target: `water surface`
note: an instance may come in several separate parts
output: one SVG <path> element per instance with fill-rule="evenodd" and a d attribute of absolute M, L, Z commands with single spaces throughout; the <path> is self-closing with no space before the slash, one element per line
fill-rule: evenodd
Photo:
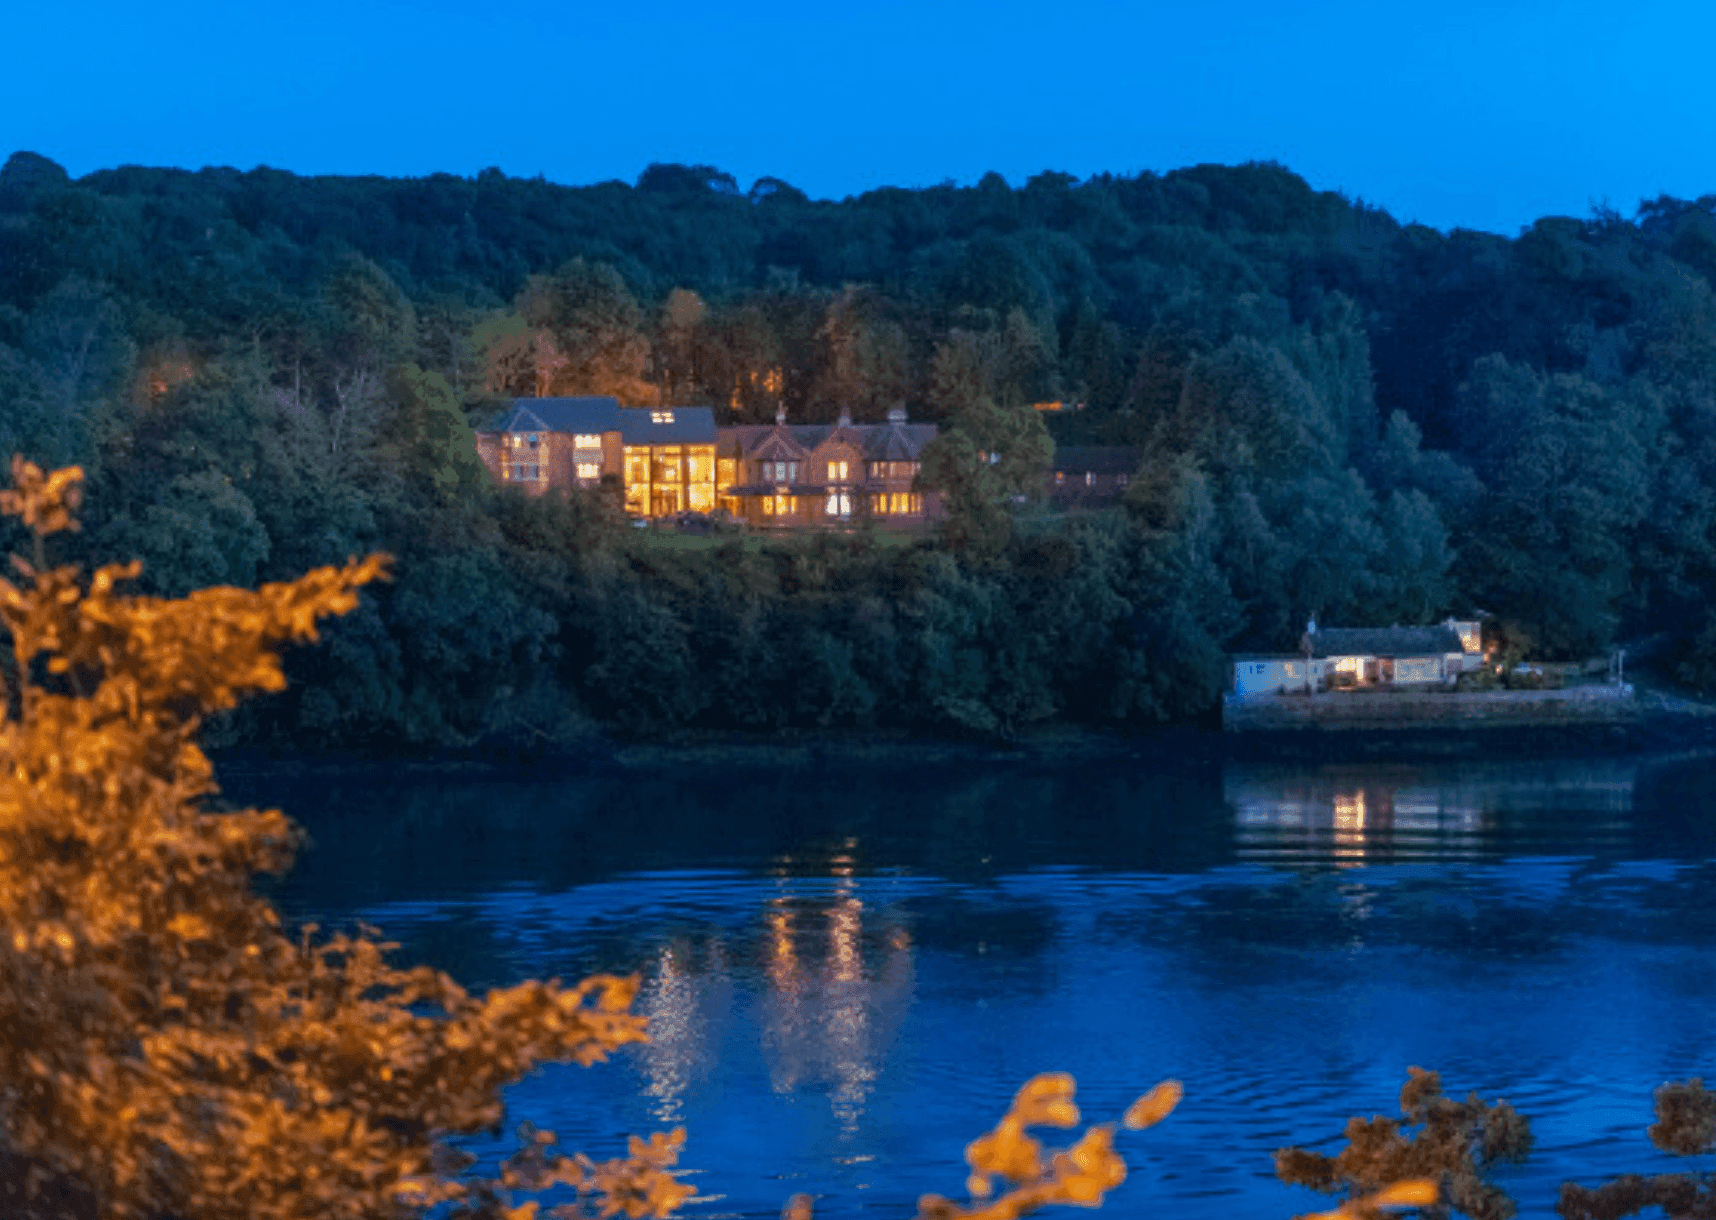
<path fill-rule="evenodd" d="M 908 1215 L 926 1190 L 960 1197 L 963 1144 L 994 1122 L 1019 1084 L 1041 1070 L 1072 1071 L 1088 1119 L 1113 1118 L 1146 1087 L 1170 1075 L 1187 1086 L 1182 1107 L 1161 1127 L 1121 1138 L 1133 1174 L 1106 1206 L 1118 1215 L 1282 1217 L 1323 1206 L 1323 1197 L 1275 1182 L 1270 1153 L 1288 1143 L 1334 1152 L 1348 1116 L 1393 1113 L 1408 1064 L 1440 1070 L 1449 1093 L 1507 1099 L 1532 1120 L 1538 1148 L 1527 1162 L 1497 1175 L 1528 1215 L 1550 1215 L 1560 1182 L 1687 1167 L 1650 1147 L 1651 1090 L 1666 1080 L 1716 1073 L 1716 852 L 1711 759 L 1631 759 L 1388 766 L 1238 766 L 1169 772 L 1146 764 L 774 773 L 716 768 L 628 777 L 427 778 L 228 776 L 233 794 L 278 803 L 308 825 L 316 845 L 275 893 L 293 916 L 370 922 L 471 987 L 602 970 L 640 971 L 653 1040 L 595 1068 L 548 1067 L 511 1091 L 510 1108 L 599 1158 L 622 1151 L 624 1134 L 685 1125 L 697 1216 L 774 1215 L 793 1191 L 815 1194 L 819 1216 Z M 506 1142 L 475 1140 L 473 1149 L 491 1156 Z"/>

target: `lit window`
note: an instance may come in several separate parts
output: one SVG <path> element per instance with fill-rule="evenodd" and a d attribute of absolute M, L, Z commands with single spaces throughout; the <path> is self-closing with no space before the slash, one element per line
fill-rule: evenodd
<path fill-rule="evenodd" d="M 851 496 L 843 491 L 827 495 L 826 510 L 828 516 L 849 516 L 851 512 Z"/>
<path fill-rule="evenodd" d="M 845 482 L 848 478 L 848 463 L 845 459 L 838 461 L 831 461 L 827 463 L 827 476 L 829 482 Z"/>
<path fill-rule="evenodd" d="M 652 423 L 661 424 L 672 424 L 674 421 L 674 412 L 670 410 L 655 410 L 651 412 Z"/>
<path fill-rule="evenodd" d="M 601 448 L 601 438 L 599 434 L 577 434 L 574 439 L 574 444 L 577 449 Z"/>
<path fill-rule="evenodd" d="M 1055 483 L 1058 485 L 1063 484 L 1065 480 L 1065 472 L 1056 470 L 1055 475 Z"/>
<path fill-rule="evenodd" d="M 718 470 L 718 482 L 724 488 L 732 485 L 735 481 L 735 459 L 719 459 L 717 464 Z"/>
<path fill-rule="evenodd" d="M 1094 485 L 1095 477 L 1094 472 L 1087 471 L 1085 474 L 1085 482 L 1088 487 Z"/>
<path fill-rule="evenodd" d="M 599 463 L 578 463 L 576 469 L 577 477 L 581 479 L 595 479 L 600 477 L 601 469 Z"/>

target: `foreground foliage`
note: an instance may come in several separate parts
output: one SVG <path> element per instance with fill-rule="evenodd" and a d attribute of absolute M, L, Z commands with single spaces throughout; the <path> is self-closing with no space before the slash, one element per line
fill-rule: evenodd
<path fill-rule="evenodd" d="M 548 1059 L 588 1063 L 644 1036 L 643 1021 L 628 1012 L 636 981 L 599 975 L 569 987 L 534 981 L 473 998 L 441 972 L 388 966 L 388 945 L 367 932 L 316 939 L 314 926 L 289 937 L 272 907 L 250 890 L 253 875 L 286 869 L 300 833 L 278 810 L 209 814 L 200 804 L 216 787 L 195 735 L 205 716 L 284 683 L 276 647 L 314 638 L 317 619 L 351 611 L 360 588 L 384 575 L 380 556 L 256 590 L 206 589 L 174 601 L 120 594 L 138 566 L 104 567 L 85 580 L 75 567 L 43 562 L 50 539 L 73 526 L 80 472 L 43 473 L 19 460 L 0 506 L 35 532 L 36 561 L 15 560 L 20 583 L 0 582 L 0 609 L 13 649 L 0 751 L 0 1127 L 9 1214 L 64 1207 L 105 1218 L 173 1216 L 179 1220 L 302 1220 L 394 1216 L 401 1205 L 494 1199 L 458 1176 L 445 1140 L 501 1121 L 500 1089 Z M 679 1135 L 636 1146 L 630 1159 L 600 1168 L 581 1161 L 576 1184 L 612 1212 L 663 1214 L 690 1192 L 669 1177 Z"/>

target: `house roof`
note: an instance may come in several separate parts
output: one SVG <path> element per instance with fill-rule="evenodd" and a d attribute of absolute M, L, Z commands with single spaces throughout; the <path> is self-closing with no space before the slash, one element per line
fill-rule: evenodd
<path fill-rule="evenodd" d="M 1444 626 L 1428 627 L 1350 628 L 1322 628 L 1306 635 L 1313 657 L 1350 656 L 1404 657 L 1459 653 L 1464 649 L 1457 633 Z"/>
<path fill-rule="evenodd" d="M 889 424 L 870 426 L 863 450 L 865 458 L 869 460 L 892 460 L 915 461 L 920 458 L 923 447 L 936 438 L 939 429 L 933 424 L 914 424 L 894 422 Z"/>
<path fill-rule="evenodd" d="M 515 398 L 510 409 L 484 432 L 534 432 L 589 433 L 619 432 L 625 444 L 710 444 L 717 438 L 711 407 L 624 408 L 611 396 Z M 672 423 L 656 423 L 654 417 L 660 411 L 671 411 Z"/>
<path fill-rule="evenodd" d="M 714 444 L 718 438 L 711 407 L 642 408 L 624 408 L 620 410 L 622 439 L 625 444 Z M 656 422 L 655 417 L 664 412 L 671 416 L 671 422 Z"/>
<path fill-rule="evenodd" d="M 615 398 L 603 396 L 514 399 L 510 408 L 486 431 L 501 432 L 541 432 L 596 433 L 621 430 L 621 408 Z"/>
<path fill-rule="evenodd" d="M 1136 448 L 1117 446 L 1068 446 L 1055 449 L 1052 470 L 1070 474 L 1134 474 L 1142 461 L 1142 451 Z"/>
<path fill-rule="evenodd" d="M 741 425 L 721 429 L 722 435 L 736 440 L 741 454 L 746 457 L 761 457 L 760 449 L 772 436 L 783 436 L 806 455 L 834 436 L 835 432 L 845 433 L 839 438 L 859 448 L 866 460 L 919 460 L 923 446 L 936 437 L 939 428 L 932 424 L 887 423 L 844 425 Z"/>

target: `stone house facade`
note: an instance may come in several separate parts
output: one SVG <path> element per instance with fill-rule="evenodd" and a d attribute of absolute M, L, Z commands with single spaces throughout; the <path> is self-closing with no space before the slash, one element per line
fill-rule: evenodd
<path fill-rule="evenodd" d="M 628 515 L 644 519 L 723 509 L 754 528 L 839 527 L 867 519 L 886 526 L 911 527 L 939 518 L 940 496 L 916 489 L 923 447 L 938 434 L 936 425 L 910 424 L 902 408 L 894 409 L 885 424 L 855 425 L 845 411 L 834 425 L 788 425 L 781 414 L 774 425 L 717 428 L 709 407 L 623 408 L 612 397 L 517 399 L 496 423 L 477 432 L 478 454 L 497 481 L 523 486 L 537 495 L 548 490 L 618 486 Z"/>

